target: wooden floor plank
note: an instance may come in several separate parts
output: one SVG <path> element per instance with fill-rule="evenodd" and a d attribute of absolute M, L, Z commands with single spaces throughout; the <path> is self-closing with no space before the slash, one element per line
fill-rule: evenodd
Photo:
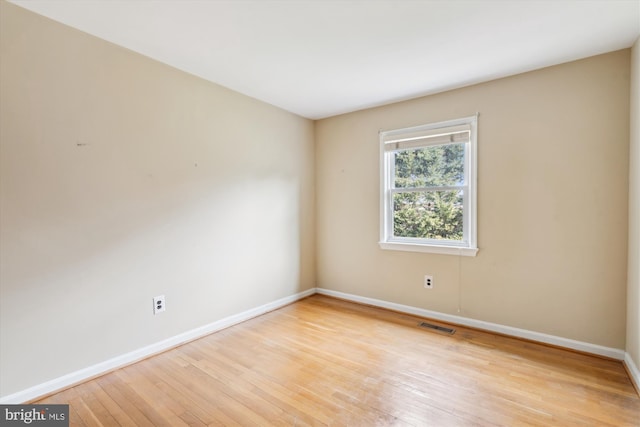
<path fill-rule="evenodd" d="M 132 427 L 137 426 L 135 422 L 100 386 L 97 381 L 89 381 L 77 387 L 79 393 L 80 393 L 84 396 L 91 394 L 99 401 L 113 418 L 115 421 L 115 425 L 119 425 L 125 427 Z"/>
<path fill-rule="evenodd" d="M 458 326 L 455 335 L 446 335 L 419 328 L 416 324 L 425 319 L 317 295 L 309 298 L 129 366 L 46 398 L 37 403 L 70 403 L 71 425 L 84 426 L 102 425 L 249 426 L 471 426 L 640 426 L 640 399 L 620 362 Z"/>
<path fill-rule="evenodd" d="M 139 407 L 134 401 L 130 401 L 127 395 L 122 391 L 126 386 L 126 384 L 120 382 L 114 372 L 111 373 L 94 380 L 105 392 L 138 426 L 152 426 L 154 425 L 150 419 L 144 414 L 144 408 Z"/>

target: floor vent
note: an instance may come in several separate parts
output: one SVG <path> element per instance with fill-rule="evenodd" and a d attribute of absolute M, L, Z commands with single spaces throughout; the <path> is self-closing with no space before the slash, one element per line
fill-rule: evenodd
<path fill-rule="evenodd" d="M 422 322 L 418 324 L 419 327 L 431 329 L 451 335 L 455 334 L 455 329 L 450 328 L 437 325 L 425 322 Z"/>

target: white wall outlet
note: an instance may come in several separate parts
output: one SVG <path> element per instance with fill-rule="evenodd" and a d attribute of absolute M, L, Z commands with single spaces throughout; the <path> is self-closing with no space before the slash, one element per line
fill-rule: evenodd
<path fill-rule="evenodd" d="M 165 311 L 166 309 L 166 303 L 164 294 L 153 298 L 153 305 L 154 303 L 153 309 L 154 315 L 158 314 Z"/>
<path fill-rule="evenodd" d="M 433 276 L 427 275 L 425 275 L 424 278 L 424 288 L 429 289 L 433 289 L 434 285 L 434 283 Z"/>

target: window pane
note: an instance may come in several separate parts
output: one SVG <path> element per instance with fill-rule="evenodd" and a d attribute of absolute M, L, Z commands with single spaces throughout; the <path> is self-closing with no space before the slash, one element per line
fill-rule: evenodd
<path fill-rule="evenodd" d="M 395 172 L 394 183 L 397 188 L 464 185 L 464 157 L 465 143 L 460 143 L 426 147 L 412 150 L 401 151 L 394 154 L 395 162 Z"/>
<path fill-rule="evenodd" d="M 442 240 L 440 239 L 463 241 L 463 191 L 437 191 L 435 192 L 410 192 L 394 193 L 393 198 L 393 210 L 394 216 L 393 233 L 394 237 L 407 237 L 433 239 Z"/>

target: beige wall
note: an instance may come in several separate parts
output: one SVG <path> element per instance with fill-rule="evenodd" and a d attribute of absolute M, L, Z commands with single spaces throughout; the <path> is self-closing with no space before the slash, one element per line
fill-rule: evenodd
<path fill-rule="evenodd" d="M 631 132 L 629 194 L 629 253 L 627 303 L 627 313 L 626 350 L 630 355 L 636 366 L 640 369 L 640 39 L 638 39 L 632 48 L 631 63 Z"/>
<path fill-rule="evenodd" d="M 625 307 L 627 256 L 627 220 L 629 125 L 629 49 L 427 97 L 325 119 L 316 123 L 317 265 L 318 287 L 444 312 L 620 349 L 625 347 Z M 468 116 L 479 111 L 478 242 L 480 250 L 476 258 L 380 250 L 379 245 L 379 131 Z M 436 289 L 426 291 L 422 285 L 424 274 L 433 274 Z"/>
<path fill-rule="evenodd" d="M 313 122 L 204 81 L 1 1 L 0 113 L 1 196 L 0 357 L 0 396 L 4 396 L 231 315 L 314 287 L 314 201 Z M 152 316 L 152 296 L 166 294 L 168 311 L 158 316 Z"/>

